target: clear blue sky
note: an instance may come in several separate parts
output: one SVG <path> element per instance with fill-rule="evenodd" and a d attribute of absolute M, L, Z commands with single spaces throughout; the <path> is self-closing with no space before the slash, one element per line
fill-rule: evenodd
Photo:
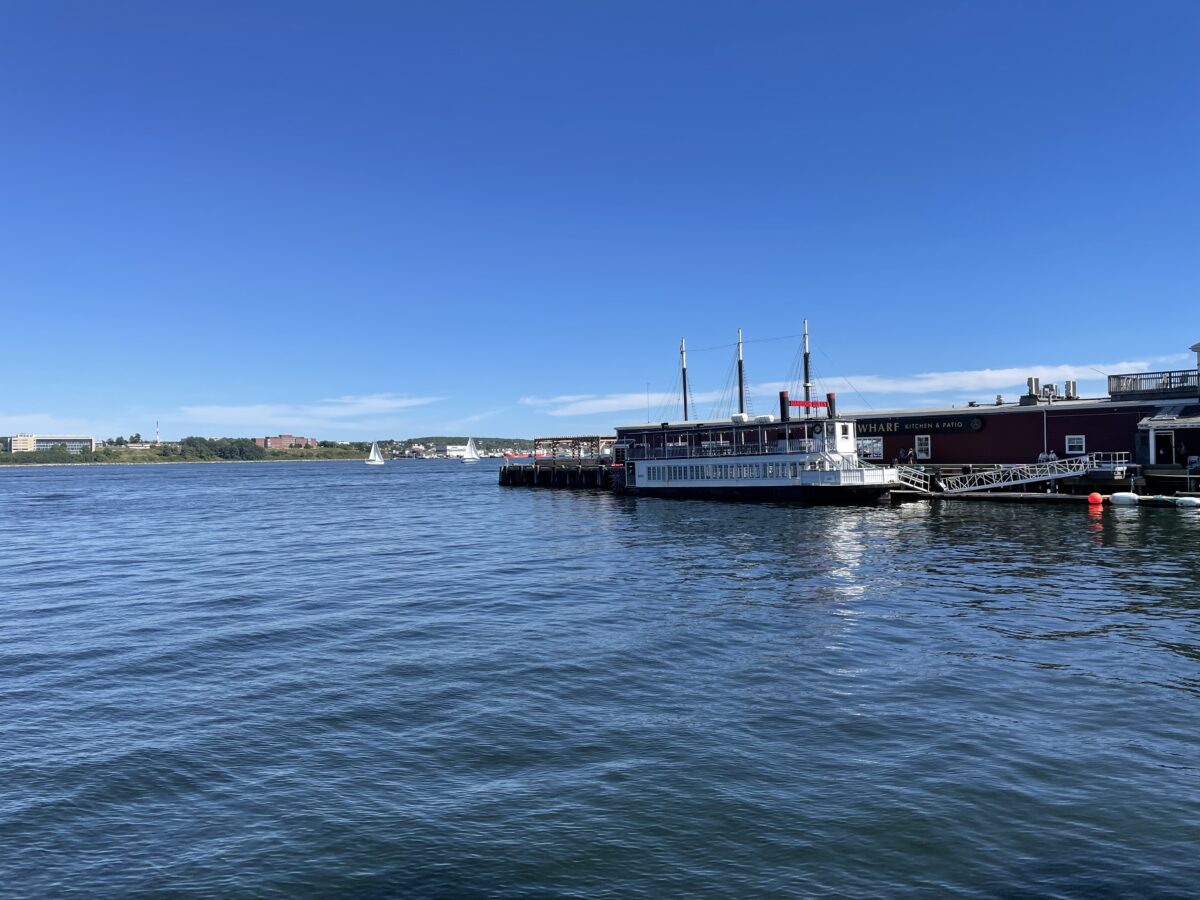
<path fill-rule="evenodd" d="M 0 433 L 83 429 L 101 436 L 163 427 L 163 437 L 299 432 L 334 438 L 400 437 L 435 432 L 531 436 L 596 431 L 646 419 L 645 395 L 670 392 L 680 337 L 689 339 L 692 383 L 704 414 L 725 382 L 732 351 L 699 348 L 793 334 L 810 318 L 818 375 L 851 406 L 934 405 L 1014 393 L 1029 371 L 1100 380 L 1091 368 L 1191 366 L 1186 347 L 1200 338 L 1200 4 L 1193 2 L 966 3 L 444 2 L 70 2 L 7 0 L 0 4 Z M 748 345 L 748 374 L 759 391 L 787 379 L 796 341 Z"/>

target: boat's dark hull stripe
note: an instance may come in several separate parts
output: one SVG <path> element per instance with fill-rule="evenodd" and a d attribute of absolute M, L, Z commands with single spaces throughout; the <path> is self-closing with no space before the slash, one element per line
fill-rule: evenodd
<path fill-rule="evenodd" d="M 625 493 L 638 496 L 659 497 L 677 499 L 694 499 L 841 504 L 875 503 L 891 489 L 892 485 L 834 486 L 804 485 L 728 487 L 711 486 L 682 488 L 641 486 L 626 489 Z"/>

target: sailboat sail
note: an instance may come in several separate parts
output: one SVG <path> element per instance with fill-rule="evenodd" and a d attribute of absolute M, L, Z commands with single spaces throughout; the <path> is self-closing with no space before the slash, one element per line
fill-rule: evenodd
<path fill-rule="evenodd" d="M 369 457 L 366 461 L 367 464 L 372 465 L 383 465 L 385 461 L 382 455 L 377 441 L 372 443 Z"/>
<path fill-rule="evenodd" d="M 469 438 L 462 460 L 464 462 L 472 462 L 477 461 L 481 458 L 478 452 L 475 444 L 473 438 Z"/>

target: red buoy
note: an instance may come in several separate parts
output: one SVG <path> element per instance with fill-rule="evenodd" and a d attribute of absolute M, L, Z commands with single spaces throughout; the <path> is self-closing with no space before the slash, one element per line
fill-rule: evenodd
<path fill-rule="evenodd" d="M 1103 503 L 1103 498 L 1101 494 L 1097 492 L 1093 492 L 1088 495 L 1087 500 L 1090 505 L 1097 505 Z"/>

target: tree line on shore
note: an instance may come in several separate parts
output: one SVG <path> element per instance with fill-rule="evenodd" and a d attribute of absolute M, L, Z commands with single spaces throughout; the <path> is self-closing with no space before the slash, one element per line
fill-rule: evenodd
<path fill-rule="evenodd" d="M 206 461 L 254 461 L 276 459 L 334 459 L 361 458 L 369 449 L 369 443 L 338 444 L 326 441 L 313 448 L 267 449 L 248 438 L 218 438 L 188 437 L 175 444 L 171 443 L 158 445 L 144 450 L 131 450 L 116 443 L 100 447 L 95 450 L 72 453 L 62 444 L 44 450 L 12 453 L 7 446 L 0 456 L 0 464 L 45 464 L 123 462 Z"/>
<path fill-rule="evenodd" d="M 8 440 L 0 439 L 0 465 L 42 464 L 127 463 L 177 461 L 255 461 L 277 459 L 352 459 L 366 456 L 371 442 L 340 443 L 323 440 L 314 448 L 267 449 L 250 438 L 209 438 L 196 436 L 186 437 L 180 441 L 135 448 L 128 446 L 143 441 L 140 433 L 126 437 L 111 438 L 94 451 L 69 452 L 64 445 L 56 445 L 44 450 L 12 453 Z M 430 436 L 403 440 L 380 440 L 386 454 L 395 451 L 402 453 L 416 443 L 429 448 L 444 444 L 466 444 L 467 437 Z M 475 438 L 476 446 L 482 452 L 506 449 L 529 450 L 532 446 L 532 440 L 516 438 Z"/>

